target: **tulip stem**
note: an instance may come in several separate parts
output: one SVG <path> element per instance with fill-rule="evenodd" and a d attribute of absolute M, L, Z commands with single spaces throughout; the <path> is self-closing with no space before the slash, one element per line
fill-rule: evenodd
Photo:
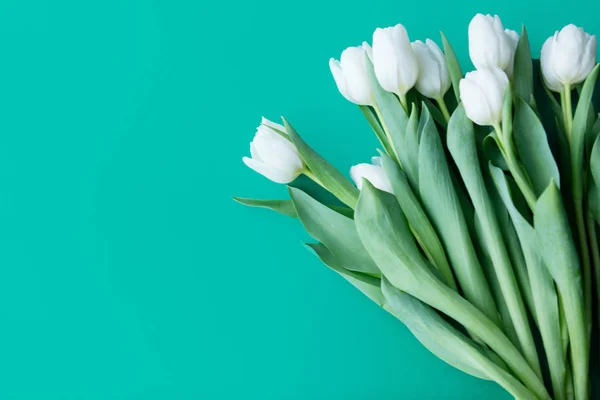
<path fill-rule="evenodd" d="M 437 102 L 440 109 L 447 123 L 450 119 L 450 114 L 443 97 L 440 96 L 439 98 L 436 98 L 436 102 Z"/>
<path fill-rule="evenodd" d="M 517 160 L 511 143 L 506 141 L 500 124 L 495 124 L 494 127 L 496 133 L 500 140 L 500 149 L 504 156 L 505 160 L 509 167 L 514 179 L 526 200 L 527 203 L 531 210 L 534 210 L 537 201 L 537 197 L 532 189 L 529 178 L 522 166 Z"/>
<path fill-rule="evenodd" d="M 409 113 L 407 102 L 407 98 L 406 94 L 403 94 L 399 96 L 401 104 L 407 114 Z"/>
<path fill-rule="evenodd" d="M 326 190 L 329 191 L 329 190 L 307 167 L 302 173 Z"/>
<path fill-rule="evenodd" d="M 564 85 L 564 97 L 562 98 L 564 101 L 563 109 L 565 129 L 567 137 L 570 142 L 573 122 L 572 102 L 571 95 L 571 85 Z"/>
<path fill-rule="evenodd" d="M 376 104 L 374 107 L 373 107 L 384 131 L 386 136 L 389 143 L 389 147 L 393 150 L 393 154 L 389 154 L 401 167 L 401 164 L 395 144 L 392 138 L 389 130 L 387 126 L 379 108 Z"/>

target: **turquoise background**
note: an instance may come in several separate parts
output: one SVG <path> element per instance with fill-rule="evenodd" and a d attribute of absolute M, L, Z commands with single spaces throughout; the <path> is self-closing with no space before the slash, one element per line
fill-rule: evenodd
<path fill-rule="evenodd" d="M 250 171 L 241 163 L 262 114 L 272 119 L 284 114 L 313 147 L 344 171 L 375 154 L 376 141 L 359 111 L 338 94 L 326 63 L 347 47 L 370 39 L 374 28 L 404 22 L 412 39 L 435 38 L 443 28 L 468 70 L 466 28 L 475 12 L 499 13 L 507 27 L 516 29 L 525 21 L 536 54 L 545 38 L 570 21 L 600 34 L 599 4 L 589 1 L 445 1 L 304 1 L 214 2 L 163 0 L 43 1 L 5 0 L 0 3 L 0 316 L 0 399 L 396 399 L 400 398 L 507 399 L 498 386 L 463 375 L 429 354 L 404 327 L 323 266 L 300 245 L 309 239 L 297 222 L 271 212 L 246 208 L 231 201 L 231 196 L 282 198 L 287 190 Z"/>

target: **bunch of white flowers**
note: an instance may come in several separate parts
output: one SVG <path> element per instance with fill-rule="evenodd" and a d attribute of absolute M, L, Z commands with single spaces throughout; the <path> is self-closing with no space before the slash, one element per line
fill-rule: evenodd
<path fill-rule="evenodd" d="M 431 39 L 411 41 L 404 25 L 376 29 L 371 42 L 343 50 L 339 61 L 333 58 L 328 63 L 340 94 L 360 107 L 381 145 L 380 156 L 350 168 L 349 179 L 314 151 L 285 119 L 282 125 L 263 119 L 244 162 L 254 170 L 277 183 L 288 184 L 303 174 L 336 197 L 342 204 L 323 204 L 302 190 L 289 186 L 290 200 L 235 199 L 244 204 L 271 209 L 298 218 L 317 243 L 307 245 L 327 265 L 371 299 L 406 324 L 425 346 L 446 362 L 474 376 L 495 381 L 518 399 L 590 399 L 590 350 L 598 344 L 591 334 L 600 330 L 600 244 L 596 230 L 600 217 L 600 123 L 592 100 L 599 68 L 596 62 L 596 37 L 571 24 L 544 41 L 539 66 L 533 61 L 527 33 L 505 29 L 498 16 L 477 14 L 468 26 L 469 55 L 475 70 L 463 75 L 457 57 L 443 34 L 442 49 Z M 550 142 L 561 144 L 552 150 Z"/>

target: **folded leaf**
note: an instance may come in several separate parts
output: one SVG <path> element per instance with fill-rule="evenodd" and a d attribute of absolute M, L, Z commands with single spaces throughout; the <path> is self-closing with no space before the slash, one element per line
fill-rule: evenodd
<path fill-rule="evenodd" d="M 444 278 L 445 282 L 452 288 L 457 290 L 452 271 L 447 259 L 443 248 L 435 231 L 417 198 L 410 186 L 403 172 L 395 162 L 388 156 L 382 153 L 382 164 L 391 182 L 394 193 L 404 213 L 407 217 L 410 225 L 417 239 L 422 246 L 424 251 L 432 263 L 437 267 Z"/>
<path fill-rule="evenodd" d="M 587 398 L 589 386 L 589 345 L 588 330 L 584 316 L 584 302 L 582 286 L 582 277 L 578 254 L 571 232 L 567 215 L 563 206 L 560 192 L 557 186 L 552 181 L 538 200 L 535 208 L 534 219 L 534 225 L 542 255 L 549 271 L 558 287 L 564 307 L 570 342 L 571 365 L 573 369 L 573 379 L 575 388 L 576 398 Z"/>
<path fill-rule="evenodd" d="M 483 151 L 486 158 L 495 166 L 507 171 L 509 167 L 505 160 L 501 150 L 500 149 L 497 136 L 495 132 L 493 132 L 486 136 L 483 142 Z"/>
<path fill-rule="evenodd" d="M 379 275 L 380 271 L 366 251 L 359 238 L 353 220 L 341 215 L 318 202 L 300 189 L 289 187 L 290 195 L 297 213 L 298 217 L 310 236 L 322 243 L 334 254 L 344 268 L 370 274 Z"/>
<path fill-rule="evenodd" d="M 449 74 L 451 78 L 453 88 L 457 102 L 460 103 L 460 92 L 459 85 L 460 81 L 463 77 L 459 62 L 453 49 L 449 42 L 443 33 L 441 31 L 441 37 L 443 45 L 444 52 Z"/>
<path fill-rule="evenodd" d="M 566 399 L 566 360 L 562 348 L 561 328 L 558 298 L 553 280 L 543 261 L 540 249 L 534 229 L 521 214 L 515 205 L 512 199 L 508 182 L 503 172 L 497 168 L 490 166 L 490 172 L 495 184 L 513 223 L 519 239 L 527 267 L 536 316 L 548 362 L 555 398 L 560 399 Z"/>
<path fill-rule="evenodd" d="M 279 213 L 293 218 L 297 218 L 296 212 L 291 200 L 266 200 L 246 198 L 234 197 L 233 199 L 238 203 L 252 207 L 263 208 L 270 209 Z"/>
<path fill-rule="evenodd" d="M 520 159 L 530 179 L 535 193 L 538 197 L 546 188 L 551 180 L 560 183 L 560 177 L 558 167 L 549 146 L 547 136 L 543 126 L 536 114 L 527 103 L 523 101 L 519 101 L 516 106 L 514 123 L 513 127 L 514 131 L 513 135 L 516 149 Z"/>
<path fill-rule="evenodd" d="M 292 218 L 296 218 L 297 216 L 292 200 L 266 200 L 246 198 L 236 197 L 232 197 L 235 201 L 241 204 L 252 207 L 269 209 Z M 340 214 L 349 218 L 353 218 L 354 211 L 347 207 L 335 205 L 325 205 L 330 209 Z"/>
<path fill-rule="evenodd" d="M 354 209 L 358 196 L 358 190 L 349 180 L 327 161 L 317 153 L 301 139 L 292 126 L 284 119 L 283 121 L 290 140 L 294 143 L 306 164 L 311 171 L 329 191 L 335 195 L 341 201 L 350 207 Z"/>
<path fill-rule="evenodd" d="M 405 134 L 409 118 L 406 112 L 395 95 L 383 89 L 376 78 L 373 66 L 371 62 L 367 59 L 367 72 L 369 76 L 370 84 L 375 96 L 375 106 L 379 113 L 380 121 L 384 129 L 388 131 L 391 143 L 390 144 L 398 158 L 401 165 L 406 165 L 407 161 L 405 156 L 406 152 L 404 145 L 405 141 Z"/>
<path fill-rule="evenodd" d="M 345 269 L 323 243 L 305 244 L 322 262 L 340 275 L 377 304 L 388 311 L 406 325 L 413 335 L 432 353 L 450 365 L 466 373 L 482 379 L 491 379 L 495 380 L 508 391 L 519 398 L 529 398 L 533 396 L 524 386 L 502 368 L 486 357 L 486 349 L 475 343 L 454 327 L 428 306 L 413 297 L 394 288 L 384 280 Z"/>
<path fill-rule="evenodd" d="M 499 323 L 498 312 L 471 240 L 468 228 L 459 199 L 454 187 L 447 163 L 445 153 L 436 130 L 429 129 L 424 131 L 421 139 L 419 153 L 419 187 L 421 200 L 426 213 L 429 217 L 443 244 L 457 279 L 466 299 L 470 301 L 495 323 Z"/>
<path fill-rule="evenodd" d="M 384 130 L 376 116 L 372 108 L 368 106 L 360 106 L 360 108 L 368 122 L 369 123 L 386 153 L 393 156 L 394 153 L 388 140 Z"/>
<path fill-rule="evenodd" d="M 524 302 L 513 269 L 497 218 L 480 169 L 475 140 L 473 124 L 467 117 L 461 103 L 452 116 L 448 126 L 447 138 L 449 150 L 460 172 L 474 206 L 476 214 L 480 218 L 483 236 L 495 269 L 498 280 L 516 330 L 521 348 L 526 358 L 540 377 L 541 370 L 533 337 L 530 329 Z"/>
<path fill-rule="evenodd" d="M 588 125 L 589 109 L 591 105 L 591 101 L 597 78 L 600 65 L 597 65 L 588 76 L 586 79 L 578 101 L 572 125 L 570 153 L 571 159 L 571 165 L 573 177 L 573 195 L 576 202 L 582 200 L 583 196 L 583 184 L 582 173 L 584 164 L 584 150 Z"/>
<path fill-rule="evenodd" d="M 423 257 L 417 247 L 404 216 L 395 198 L 374 188 L 368 181 L 363 186 L 356 210 L 356 227 L 363 244 L 384 275 L 394 287 L 409 294 L 432 307 L 444 313 L 455 320 L 477 336 L 501 357 L 521 381 L 543 400 L 549 398 L 543 383 L 512 343 L 495 324 L 473 305 L 438 279 L 432 271 L 430 264 Z"/>
<path fill-rule="evenodd" d="M 514 60 L 514 65 L 513 82 L 515 95 L 523 100 L 533 107 L 534 103 L 533 69 L 531 53 L 527 32 L 523 25 L 522 30 L 515 53 Z"/>
<path fill-rule="evenodd" d="M 412 187 L 416 190 L 418 190 L 418 158 L 419 136 L 419 125 L 420 123 L 416 106 L 413 106 L 407 126 L 405 134 L 405 142 L 404 147 L 406 150 L 406 156 L 405 161 L 402 165 L 408 179 Z"/>
<path fill-rule="evenodd" d="M 322 243 L 306 243 L 307 248 L 311 250 L 324 264 L 339 274 L 365 295 L 378 305 L 383 307 L 385 303 L 381 289 L 381 279 L 376 277 L 355 271 L 361 269 L 359 265 L 354 266 L 353 270 L 345 269 L 332 252 Z"/>

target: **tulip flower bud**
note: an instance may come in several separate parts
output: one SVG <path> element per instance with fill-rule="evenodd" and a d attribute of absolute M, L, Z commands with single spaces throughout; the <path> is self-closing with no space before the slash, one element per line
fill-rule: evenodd
<path fill-rule="evenodd" d="M 353 166 L 350 170 L 350 175 L 359 190 L 362 190 L 363 179 L 367 179 L 371 184 L 380 190 L 393 193 L 391 183 L 386 173 L 381 164 L 381 157 L 372 157 L 372 164 L 364 163 Z"/>
<path fill-rule="evenodd" d="M 343 51 L 339 61 L 331 58 L 329 62 L 330 68 L 340 93 L 349 101 L 359 105 L 374 105 L 374 96 L 367 71 L 367 50 L 363 47 L 349 47 Z"/>
<path fill-rule="evenodd" d="M 597 41 L 595 36 L 584 32 L 583 28 L 579 28 L 572 24 L 565 26 L 560 32 L 555 32 L 554 36 L 547 39 L 542 48 L 540 57 L 542 73 L 545 82 L 549 89 L 560 93 L 566 85 L 573 85 L 584 81 L 593 68 L 596 62 L 596 51 Z"/>
<path fill-rule="evenodd" d="M 417 61 L 406 30 L 402 25 L 399 24 L 394 27 L 380 28 L 376 29 L 373 36 L 372 59 L 376 76 L 381 86 L 386 90 L 394 93 L 401 97 L 405 96 L 408 91 L 415 85 L 419 72 Z"/>
<path fill-rule="evenodd" d="M 428 38 L 425 43 L 418 41 L 411 43 L 417 60 L 419 73 L 416 84 L 416 88 L 419 92 L 427 97 L 435 99 L 441 99 L 450 87 L 451 82 L 444 55 L 436 43 Z"/>
<path fill-rule="evenodd" d="M 460 82 L 460 96 L 468 118 L 479 125 L 488 126 L 495 126 L 501 122 L 502 118 L 502 111 L 504 96 L 509 82 L 507 76 L 501 69 L 497 68 L 481 69 L 467 73 L 465 77 Z"/>
<path fill-rule="evenodd" d="M 512 73 L 512 68 L 518 35 L 515 31 L 504 30 L 501 20 L 497 15 L 493 16 L 489 15 L 477 14 L 471 21 L 468 28 L 469 52 L 470 57 L 476 69 L 489 68 L 497 67 L 507 72 Z"/>
<path fill-rule="evenodd" d="M 285 128 L 281 125 L 272 122 L 263 118 L 262 124 L 257 128 L 257 132 L 253 140 L 250 145 L 251 158 L 243 157 L 243 162 L 250 168 L 277 183 L 289 183 L 299 176 L 305 169 L 304 163 L 295 145 L 286 137 Z"/>

